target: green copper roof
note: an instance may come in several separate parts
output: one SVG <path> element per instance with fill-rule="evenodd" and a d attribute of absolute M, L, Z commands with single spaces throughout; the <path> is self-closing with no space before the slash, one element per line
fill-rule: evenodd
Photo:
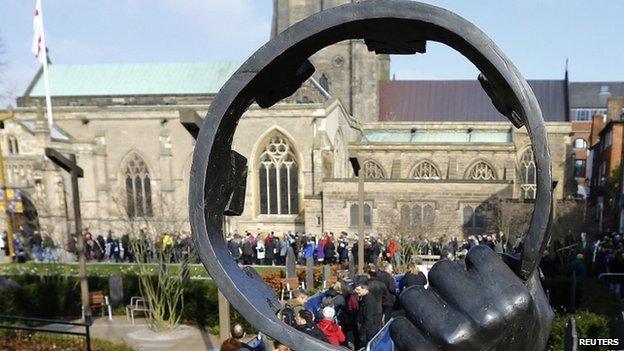
<path fill-rule="evenodd" d="M 470 133 L 466 132 L 417 132 L 413 133 L 407 132 L 397 132 L 375 131 L 375 132 L 365 132 L 366 137 L 359 140 L 362 142 L 377 143 L 451 143 L 455 142 L 460 143 L 508 143 L 512 141 L 510 132 L 474 132 Z"/>
<path fill-rule="evenodd" d="M 87 64 L 50 64 L 49 69 L 50 90 L 51 96 L 100 96 L 155 95 L 216 94 L 227 80 L 240 66 L 241 62 L 206 62 L 204 63 L 161 63 Z M 36 76 L 36 81 L 31 91 L 26 95 L 36 97 L 45 95 L 43 75 Z"/>

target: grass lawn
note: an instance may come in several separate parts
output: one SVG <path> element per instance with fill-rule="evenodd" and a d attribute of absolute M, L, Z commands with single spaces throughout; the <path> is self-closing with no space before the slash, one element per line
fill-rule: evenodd
<path fill-rule="evenodd" d="M 79 268 L 78 263 L 44 263 L 28 262 L 23 264 L 11 263 L 4 263 L 0 264 L 0 275 L 42 275 L 47 276 L 51 275 L 68 276 L 78 276 Z M 126 263 L 87 263 L 87 271 L 89 276 L 101 276 L 106 277 L 115 274 L 125 275 L 126 274 L 139 274 L 139 268 L 136 264 Z M 210 279 L 206 269 L 200 264 L 189 265 L 191 279 Z M 283 269 L 283 267 L 260 266 L 253 267 L 258 271 L 279 270 Z M 150 267 L 150 271 L 156 271 L 158 265 L 154 264 Z M 182 265 L 177 264 L 173 265 L 173 270 L 179 270 Z"/>

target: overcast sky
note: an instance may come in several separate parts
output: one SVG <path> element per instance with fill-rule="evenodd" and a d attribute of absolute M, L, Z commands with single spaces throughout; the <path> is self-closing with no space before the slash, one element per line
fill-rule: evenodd
<path fill-rule="evenodd" d="M 155 62 L 242 61 L 269 39 L 273 0 L 42 0 L 47 43 L 53 63 Z M 528 79 L 561 79 L 564 73 L 565 59 L 569 58 L 570 79 L 576 81 L 624 81 L 624 26 L 622 20 L 624 13 L 624 0 L 583 1 L 579 0 L 431 0 L 426 2 L 457 12 L 484 30 L 505 52 Z M 5 62 L 0 77 L 0 93 L 7 92 L 13 96 L 21 95 L 37 70 L 37 61 L 31 53 L 33 0 L 0 0 L 0 36 L 3 46 L 0 62 Z M 402 57 L 393 57 L 392 70 L 397 79 L 474 79 L 478 72 L 460 55 L 441 45 L 430 44 L 426 55 Z M 4 106 L 13 99 L 0 99 L 0 106 Z"/>

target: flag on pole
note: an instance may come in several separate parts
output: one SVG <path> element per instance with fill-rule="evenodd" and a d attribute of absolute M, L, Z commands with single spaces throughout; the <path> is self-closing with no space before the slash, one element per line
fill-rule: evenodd
<path fill-rule="evenodd" d="M 37 58 L 39 62 L 43 64 L 47 62 L 46 55 L 45 42 L 43 24 L 42 14 L 41 7 L 41 0 L 36 0 L 36 4 L 34 12 L 33 23 L 33 40 L 31 49 L 33 53 Z"/>
<path fill-rule="evenodd" d="M 46 45 L 44 33 L 43 17 L 42 12 L 41 0 L 36 0 L 36 3 L 33 18 L 33 40 L 31 50 L 35 55 L 43 68 L 43 73 L 46 97 L 46 106 L 48 123 L 51 130 L 54 124 L 53 120 L 51 99 L 50 92 L 48 72 L 48 65 Z"/>

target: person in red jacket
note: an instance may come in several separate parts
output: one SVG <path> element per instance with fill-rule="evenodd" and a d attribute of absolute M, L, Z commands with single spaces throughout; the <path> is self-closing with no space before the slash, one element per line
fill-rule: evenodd
<path fill-rule="evenodd" d="M 335 311 L 333 307 L 328 306 L 322 309 L 322 320 L 317 324 L 317 328 L 321 330 L 331 344 L 335 346 L 339 346 L 345 342 L 346 338 L 340 326 L 334 321 Z"/>

